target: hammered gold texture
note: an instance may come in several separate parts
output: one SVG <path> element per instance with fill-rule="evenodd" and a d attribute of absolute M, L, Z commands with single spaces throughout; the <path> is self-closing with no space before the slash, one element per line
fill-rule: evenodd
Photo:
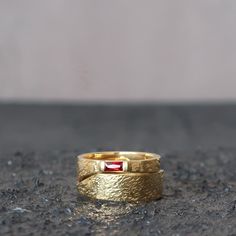
<path fill-rule="evenodd" d="M 146 160 L 138 161 L 134 160 L 130 161 L 129 162 L 128 170 L 132 172 L 145 172 L 147 173 L 152 172 L 156 172 L 160 170 L 160 161 L 157 159 L 152 159 L 150 160 Z"/>
<path fill-rule="evenodd" d="M 86 159 L 82 158 L 78 158 L 77 165 L 77 171 L 78 181 L 82 181 L 83 179 L 88 177 L 94 174 L 99 172 L 99 161 L 95 160 Z"/>
<path fill-rule="evenodd" d="M 149 160 L 145 160 L 139 161 L 141 160 L 136 160 L 128 161 L 128 171 L 133 172 L 156 172 L 160 170 L 160 163 L 158 159 L 153 159 Z"/>
<path fill-rule="evenodd" d="M 132 202 L 149 201 L 154 200 L 160 198 L 162 193 L 163 171 L 152 173 L 121 173 L 117 174 L 107 173 L 101 173 L 93 175 L 89 177 L 78 183 L 77 187 L 80 193 L 91 198 L 107 200 Z"/>

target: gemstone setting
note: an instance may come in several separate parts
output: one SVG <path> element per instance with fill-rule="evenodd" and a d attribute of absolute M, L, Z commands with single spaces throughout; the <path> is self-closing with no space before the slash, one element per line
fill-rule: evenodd
<path fill-rule="evenodd" d="M 127 162 L 125 161 L 103 161 L 101 164 L 101 171 L 106 172 L 122 172 L 127 171 Z"/>
<path fill-rule="evenodd" d="M 120 162 L 105 162 L 105 166 L 104 170 L 105 172 L 116 171 L 123 171 L 123 162 L 119 161 Z"/>

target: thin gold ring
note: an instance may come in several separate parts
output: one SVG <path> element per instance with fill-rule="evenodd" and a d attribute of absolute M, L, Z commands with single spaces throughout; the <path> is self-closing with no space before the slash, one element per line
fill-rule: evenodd
<path fill-rule="evenodd" d="M 89 197 L 97 199 L 120 201 L 127 201 L 131 202 L 138 201 L 148 201 L 160 198 L 162 193 L 163 172 L 160 168 L 160 156 L 154 153 L 136 152 L 120 152 L 115 151 L 111 152 L 96 152 L 79 155 L 77 161 L 77 168 L 78 172 L 77 177 L 77 186 L 80 193 Z"/>
<path fill-rule="evenodd" d="M 78 156 L 78 174 L 79 182 L 86 178 L 96 173 L 107 172 L 117 172 L 115 173 L 124 172 L 145 172 L 149 173 L 152 172 L 156 172 L 160 170 L 160 156 L 156 154 L 152 153 L 138 152 L 115 152 L 109 151 L 111 152 L 100 152 L 86 153 Z"/>

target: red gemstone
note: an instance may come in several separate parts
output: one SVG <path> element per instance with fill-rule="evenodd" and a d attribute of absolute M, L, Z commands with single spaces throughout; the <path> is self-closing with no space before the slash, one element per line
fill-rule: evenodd
<path fill-rule="evenodd" d="M 113 172 L 118 171 L 123 171 L 123 162 L 119 162 L 121 161 L 117 162 L 105 162 L 105 163 L 104 171 L 111 172 L 109 171 Z"/>

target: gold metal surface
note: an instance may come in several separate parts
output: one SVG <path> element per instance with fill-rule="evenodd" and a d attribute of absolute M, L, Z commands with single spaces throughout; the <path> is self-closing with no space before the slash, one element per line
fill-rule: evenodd
<path fill-rule="evenodd" d="M 152 172 L 156 172 L 160 170 L 160 156 L 156 154 L 151 153 L 137 152 L 99 152 L 95 153 L 89 153 L 83 154 L 78 156 L 77 166 L 78 170 L 78 177 L 79 181 L 81 181 L 86 178 L 96 173 L 102 172 L 101 168 L 101 164 L 102 162 L 111 160 L 112 161 L 126 161 L 128 166 L 127 167 L 127 172 L 133 172 L 138 173 L 142 172 L 147 173 Z"/>
<path fill-rule="evenodd" d="M 155 200 L 161 197 L 162 192 L 163 174 L 163 170 L 160 170 L 160 156 L 155 154 L 138 152 L 101 152 L 97 153 L 89 153 L 78 156 L 77 167 L 78 172 L 77 179 L 77 186 L 80 193 L 91 198 L 107 200 L 135 202 Z M 117 171 L 107 172 L 101 171 L 101 162 L 105 161 L 122 161 L 127 162 L 128 168 L 124 171 L 117 172 Z"/>

